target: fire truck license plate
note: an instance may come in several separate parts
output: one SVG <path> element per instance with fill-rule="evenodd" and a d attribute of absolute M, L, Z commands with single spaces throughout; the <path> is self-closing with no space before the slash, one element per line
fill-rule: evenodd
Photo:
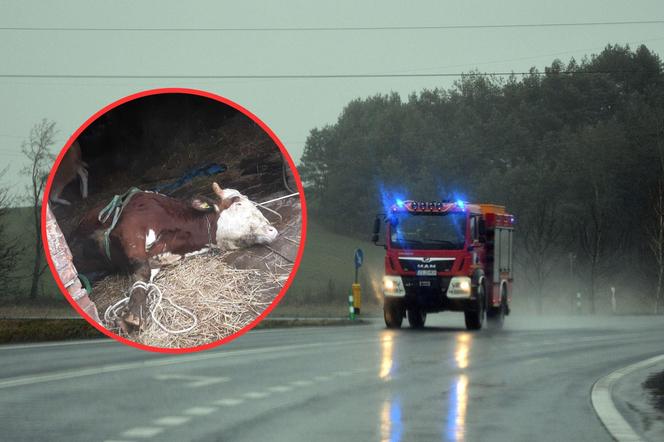
<path fill-rule="evenodd" d="M 420 281 L 419 284 L 422 287 L 430 287 L 431 285 L 431 281 Z"/>
<path fill-rule="evenodd" d="M 418 269 L 416 273 L 417 276 L 436 276 L 436 269 Z"/>

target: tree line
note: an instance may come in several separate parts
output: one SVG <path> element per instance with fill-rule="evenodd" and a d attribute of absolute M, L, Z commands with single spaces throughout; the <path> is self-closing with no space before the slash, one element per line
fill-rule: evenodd
<path fill-rule="evenodd" d="M 299 169 L 305 185 L 310 216 L 334 231 L 367 239 L 374 214 L 384 210 L 385 201 L 397 195 L 419 199 L 459 198 L 505 204 L 518 220 L 515 253 L 521 265 L 520 282 L 541 312 L 547 291 L 564 274 L 574 287 L 586 295 L 590 312 L 595 312 L 597 294 L 616 284 L 629 289 L 631 293 L 647 293 L 653 310 L 662 312 L 664 265 L 664 80 L 662 59 L 643 45 L 633 50 L 629 46 L 609 45 L 601 53 L 564 63 L 557 59 L 542 71 L 532 68 L 527 76 L 496 77 L 470 72 L 448 89 L 424 90 L 402 99 L 396 92 L 353 100 L 344 108 L 335 124 L 310 130 Z"/>

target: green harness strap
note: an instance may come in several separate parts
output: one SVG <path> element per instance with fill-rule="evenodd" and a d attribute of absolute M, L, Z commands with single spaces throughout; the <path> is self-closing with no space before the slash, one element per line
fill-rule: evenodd
<path fill-rule="evenodd" d="M 116 225 L 120 217 L 122 212 L 131 199 L 136 193 L 141 192 L 140 188 L 132 187 L 128 191 L 121 195 L 115 195 L 107 206 L 106 206 L 99 212 L 98 219 L 102 224 L 106 223 L 109 218 L 113 215 L 111 223 L 108 229 L 105 230 L 104 235 L 104 243 L 106 255 L 109 261 L 111 260 L 110 249 L 110 234 Z"/>
<path fill-rule="evenodd" d="M 89 279 L 84 275 L 80 273 L 79 272 L 78 277 L 80 281 L 84 287 L 88 295 L 92 295 L 92 287 Z"/>

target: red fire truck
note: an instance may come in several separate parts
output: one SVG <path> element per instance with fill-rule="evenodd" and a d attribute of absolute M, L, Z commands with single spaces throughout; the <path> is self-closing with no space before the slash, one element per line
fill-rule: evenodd
<path fill-rule="evenodd" d="M 385 323 L 388 328 L 400 328 L 405 316 L 413 329 L 423 327 L 428 313 L 444 311 L 464 311 L 466 328 L 473 330 L 481 329 L 486 316 L 489 326 L 502 327 L 505 316 L 509 314 L 513 276 L 512 250 L 514 225 L 514 216 L 506 212 L 505 207 L 491 204 L 473 204 L 462 201 L 427 201 L 397 200 L 386 213 L 378 215 L 374 223 L 373 244 L 384 246 L 386 250 L 383 286 Z M 381 224 L 386 224 L 385 244 L 378 244 Z"/>

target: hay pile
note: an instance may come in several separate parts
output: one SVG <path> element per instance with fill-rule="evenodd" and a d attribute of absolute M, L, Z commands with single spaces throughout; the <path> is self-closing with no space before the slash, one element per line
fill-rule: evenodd
<path fill-rule="evenodd" d="M 154 282 L 170 301 L 193 312 L 198 320 L 198 325 L 189 332 L 181 334 L 170 334 L 161 329 L 154 321 L 150 321 L 146 329 L 126 337 L 136 342 L 151 346 L 167 348 L 185 348 L 198 346 L 217 341 L 238 331 L 250 323 L 268 307 L 284 284 L 290 272 L 283 262 L 277 266 L 265 266 L 265 270 L 232 268 L 224 260 L 224 254 L 212 253 L 207 255 L 185 259 L 178 264 L 164 269 L 157 276 Z M 93 289 L 94 297 L 100 312 L 126 295 L 132 283 L 129 277 L 114 275 L 99 281 Z M 192 324 L 192 319 L 173 308 L 165 299 L 155 313 L 159 321 L 169 329 L 184 329 Z M 115 332 L 121 334 L 114 324 L 106 324 L 106 327 Z"/>
<path fill-rule="evenodd" d="M 146 329 L 125 337 L 136 342 L 156 347 L 169 348 L 188 348 L 203 345 L 220 340 L 237 332 L 257 318 L 274 300 L 286 283 L 293 269 L 301 239 L 302 218 L 299 198 L 293 197 L 268 204 L 277 214 L 264 212 L 280 234 L 271 245 L 260 245 L 230 252 L 213 251 L 207 254 L 187 258 L 174 265 L 162 268 L 154 282 L 161 291 L 164 299 L 154 314 L 167 329 L 182 330 L 192 325 L 192 318 L 172 307 L 166 299 L 194 313 L 199 323 L 191 331 L 180 334 L 170 334 L 161 329 L 154 321 L 150 321 Z M 127 275 L 113 275 L 96 282 L 91 297 L 102 317 L 107 308 L 127 296 L 133 282 Z M 114 324 L 104 324 L 108 329 L 119 334 L 123 334 Z M 282 192 L 270 196 L 270 198 L 281 196 Z"/>

